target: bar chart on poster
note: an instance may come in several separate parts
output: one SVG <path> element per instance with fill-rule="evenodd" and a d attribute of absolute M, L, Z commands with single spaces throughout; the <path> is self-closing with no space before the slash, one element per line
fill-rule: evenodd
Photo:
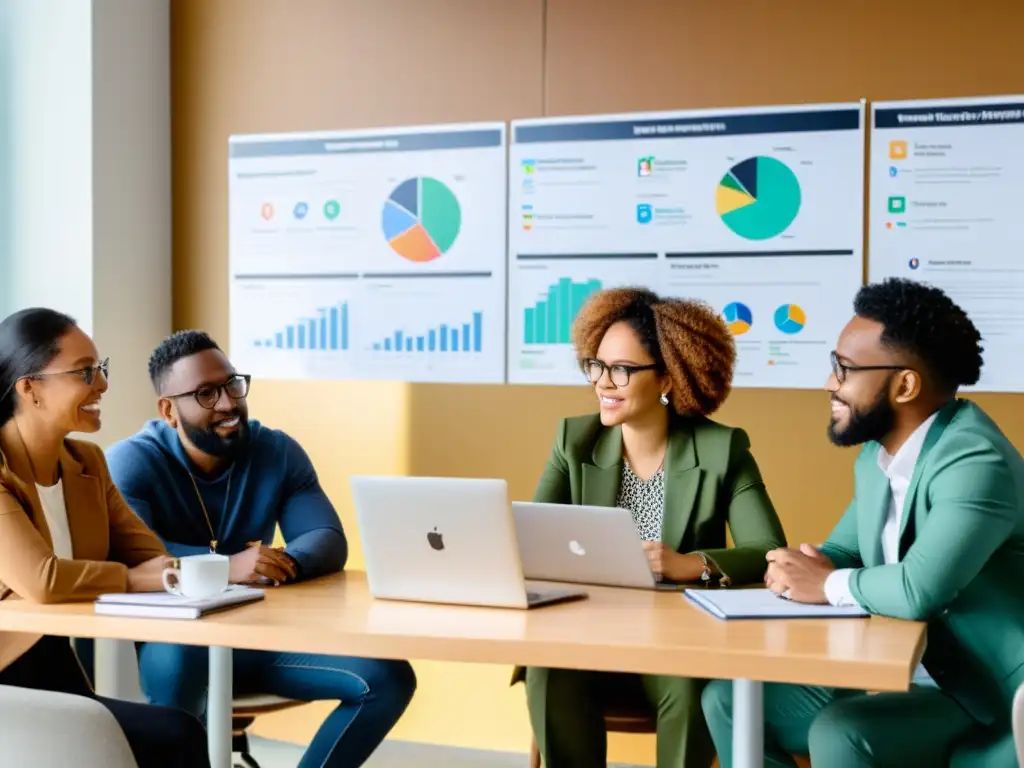
<path fill-rule="evenodd" d="M 519 349 L 515 372 L 508 370 L 512 383 L 547 383 L 570 384 L 585 381 L 572 356 L 572 324 L 585 301 L 603 288 L 656 279 L 657 253 L 590 254 L 558 253 L 554 254 L 519 254 L 510 265 L 517 292 L 509 308 L 509 349 Z"/>
<path fill-rule="evenodd" d="M 571 336 L 572 322 L 588 296 L 602 288 L 641 286 L 666 295 L 703 301 L 720 313 L 734 334 L 738 351 L 735 386 L 819 388 L 828 369 L 828 352 L 851 313 L 852 298 L 863 281 L 864 106 L 856 103 L 519 120 L 512 123 L 509 162 L 509 301 L 508 378 L 512 383 L 571 384 L 581 381 Z"/>
<path fill-rule="evenodd" d="M 1019 257 L 1024 248 L 1019 202 L 1024 195 L 1024 95 L 953 100 L 881 102 L 874 104 L 870 163 L 869 276 L 872 282 L 893 276 L 921 281 L 942 289 L 967 312 L 983 337 L 984 365 L 980 382 L 967 391 L 1024 392 L 1024 368 L 1018 362 L 1024 343 L 1024 268 Z"/>
<path fill-rule="evenodd" d="M 501 122 L 338 132 L 232 136 L 229 142 L 229 199 L 231 353 L 236 366 L 254 375 L 273 378 L 351 378 L 438 382 L 490 383 L 504 381 L 506 184 L 505 127 Z"/>

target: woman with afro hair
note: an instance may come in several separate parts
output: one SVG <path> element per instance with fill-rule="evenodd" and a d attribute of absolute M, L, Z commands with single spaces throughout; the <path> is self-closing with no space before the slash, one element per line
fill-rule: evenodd
<path fill-rule="evenodd" d="M 581 370 L 596 392 L 599 414 L 563 419 L 535 495 L 535 501 L 623 507 L 631 512 L 656 577 L 664 581 L 739 585 L 763 580 L 767 551 L 786 545 L 784 534 L 743 431 L 708 420 L 730 393 L 736 353 L 731 333 L 718 315 L 699 301 L 662 298 L 648 290 L 623 288 L 598 292 L 586 303 L 574 323 L 573 338 Z M 657 717 L 657 768 L 709 768 L 715 752 L 701 710 L 700 695 L 706 681 L 665 676 L 603 673 L 577 670 L 529 668 L 524 672 L 531 721 L 546 768 L 595 768 L 606 765 L 605 705 L 647 705 Z M 726 548 L 727 525 L 736 546 Z"/>

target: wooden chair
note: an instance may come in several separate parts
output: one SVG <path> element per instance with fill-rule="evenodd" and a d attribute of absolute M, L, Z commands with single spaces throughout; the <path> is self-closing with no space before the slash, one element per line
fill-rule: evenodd
<path fill-rule="evenodd" d="M 260 694 L 234 697 L 232 709 L 232 751 L 239 755 L 240 764 L 236 764 L 236 768 L 260 768 L 259 763 L 251 756 L 247 730 L 259 716 L 301 705 L 305 703 L 272 695 Z"/>
<path fill-rule="evenodd" d="M 648 733 L 652 734 L 656 732 L 656 724 L 653 712 L 634 709 L 609 709 L 604 715 L 605 727 L 608 732 L 629 733 Z M 532 737 L 529 758 L 529 768 L 541 768 L 542 762 L 538 744 Z"/>

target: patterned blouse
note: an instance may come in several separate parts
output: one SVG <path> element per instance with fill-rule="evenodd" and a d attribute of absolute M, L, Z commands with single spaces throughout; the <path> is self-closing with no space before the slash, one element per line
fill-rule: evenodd
<path fill-rule="evenodd" d="M 620 490 L 618 495 L 617 506 L 630 511 L 640 537 L 643 541 L 660 541 L 664 514 L 664 503 L 665 483 L 663 466 L 646 481 L 640 479 L 633 471 L 628 461 L 624 457 Z"/>

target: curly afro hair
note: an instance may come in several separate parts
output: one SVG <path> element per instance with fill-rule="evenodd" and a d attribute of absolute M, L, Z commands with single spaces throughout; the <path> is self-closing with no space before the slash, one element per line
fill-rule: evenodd
<path fill-rule="evenodd" d="M 573 341 L 579 363 L 596 356 L 599 345 L 609 327 L 618 322 L 627 322 L 638 335 L 645 349 L 672 384 L 670 395 L 671 406 L 676 413 L 710 415 L 721 406 L 730 392 L 736 356 L 734 339 L 723 319 L 707 305 L 695 300 L 662 298 L 650 290 L 639 288 L 618 288 L 597 292 L 582 307 L 573 325 Z"/>
<path fill-rule="evenodd" d="M 882 327 L 881 341 L 886 346 L 910 354 L 925 366 L 940 394 L 953 395 L 959 387 L 973 385 L 979 380 L 983 363 L 982 337 L 968 315 L 940 289 L 910 280 L 891 278 L 879 283 L 869 284 L 859 291 L 854 302 L 854 312 L 860 317 L 879 323 Z"/>
<path fill-rule="evenodd" d="M 179 360 L 212 349 L 217 350 L 221 349 L 212 338 L 204 332 L 196 330 L 182 330 L 175 333 L 163 340 L 157 348 L 152 352 L 148 365 L 148 370 L 151 382 L 157 394 L 162 394 L 163 385 L 171 369 Z"/>

